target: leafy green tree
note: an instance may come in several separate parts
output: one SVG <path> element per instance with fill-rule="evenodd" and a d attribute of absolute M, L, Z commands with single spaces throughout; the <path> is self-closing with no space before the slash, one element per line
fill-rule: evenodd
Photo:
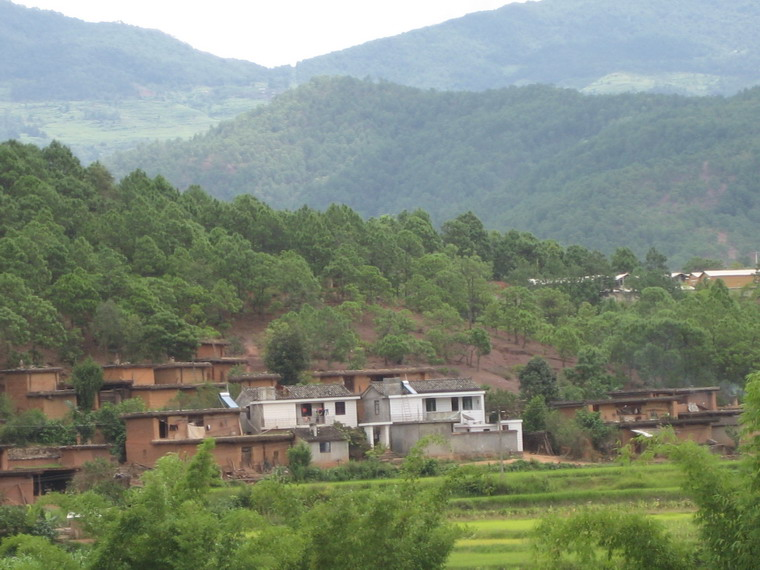
<path fill-rule="evenodd" d="M 640 266 L 641 264 L 634 253 L 627 247 L 618 247 L 611 257 L 610 264 L 613 270 L 619 273 L 630 273 Z"/>
<path fill-rule="evenodd" d="M 526 405 L 522 415 L 523 423 L 523 428 L 526 433 L 532 433 L 547 430 L 547 422 L 549 411 L 543 396 L 539 394 L 531 398 Z"/>
<path fill-rule="evenodd" d="M 167 259 L 165 254 L 158 246 L 153 238 L 148 234 L 137 239 L 135 245 L 132 264 L 135 272 L 145 276 L 158 276 L 164 273 L 167 263 Z"/>
<path fill-rule="evenodd" d="M 102 367 L 89 356 L 87 359 L 77 364 L 72 370 L 71 381 L 76 393 L 78 408 L 84 411 L 89 411 L 93 409 L 97 398 L 98 393 L 104 383 Z"/>
<path fill-rule="evenodd" d="M 484 328 L 480 327 L 475 327 L 469 331 L 468 338 L 468 342 L 477 356 L 476 365 L 478 370 L 480 370 L 480 361 L 482 356 L 490 354 L 492 347 L 490 336 Z"/>
<path fill-rule="evenodd" d="M 312 456 L 309 446 L 304 442 L 300 442 L 299 444 L 289 448 L 287 453 L 289 470 L 294 481 L 303 481 L 306 479 L 308 468 L 311 466 Z"/>
<path fill-rule="evenodd" d="M 566 370 L 565 375 L 568 381 L 573 385 L 581 389 L 580 399 L 600 399 L 605 397 L 607 392 L 619 388 L 619 383 L 614 376 L 607 371 L 607 358 L 603 351 L 596 347 L 586 346 L 579 350 L 577 365 Z"/>
<path fill-rule="evenodd" d="M 539 356 L 535 356 L 520 370 L 519 374 L 520 388 L 520 392 L 524 400 L 529 402 L 536 396 L 542 396 L 546 402 L 556 400 L 559 394 L 556 375 L 549 366 L 546 360 Z"/>
<path fill-rule="evenodd" d="M 169 311 L 160 311 L 147 319 L 142 331 L 141 344 L 144 352 L 154 359 L 158 359 L 167 356 L 182 361 L 191 360 L 198 346 L 200 334 L 197 328 L 190 325 Z"/>
<path fill-rule="evenodd" d="M 663 524 L 647 516 L 614 508 L 601 510 L 587 509 L 570 517 L 550 516 L 544 517 L 534 532 L 535 551 L 540 564 L 547 567 L 616 567 L 636 569 L 655 568 L 666 570 L 678 570 L 692 568 L 693 564 L 686 552 L 671 538 Z"/>
<path fill-rule="evenodd" d="M 489 422 L 495 423 L 500 419 L 504 419 L 520 417 L 523 404 L 520 399 L 518 394 L 510 391 L 488 386 L 481 387 L 486 390 L 485 399 L 485 412 Z"/>
<path fill-rule="evenodd" d="M 271 323 L 267 330 L 264 360 L 269 370 L 280 375 L 282 384 L 295 384 L 299 382 L 299 376 L 309 366 L 308 349 L 306 341 L 302 332 L 298 327 L 283 321 L 279 320 Z"/>

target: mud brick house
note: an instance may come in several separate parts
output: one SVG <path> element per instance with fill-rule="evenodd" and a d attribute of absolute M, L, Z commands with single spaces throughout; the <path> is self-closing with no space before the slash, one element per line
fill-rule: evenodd
<path fill-rule="evenodd" d="M 38 496 L 51 491 L 64 491 L 76 472 L 80 470 L 85 462 L 100 458 L 112 460 L 108 445 L 40 446 L 33 446 L 22 448 L 5 445 L 0 447 L 0 504 L 22 505 L 33 503 Z"/>
<path fill-rule="evenodd" d="M 241 386 L 241 389 L 249 388 L 270 387 L 274 388 L 278 385 L 280 378 L 280 374 L 270 373 L 245 373 L 243 374 L 230 375 L 227 380 L 227 383 Z"/>
<path fill-rule="evenodd" d="M 671 426 L 679 438 L 703 444 L 720 445 L 733 449 L 735 443 L 730 433 L 737 426 L 741 409 L 736 405 L 720 408 L 717 404 L 718 387 L 698 387 L 694 388 L 657 388 L 609 392 L 607 399 L 584 401 L 554 402 L 551 406 L 570 419 L 578 410 L 583 409 L 599 413 L 601 418 L 609 425 L 617 427 L 621 444 L 626 444 L 631 438 L 641 435 L 652 435 L 664 426 Z"/>
<path fill-rule="evenodd" d="M 294 436 L 292 432 L 284 432 L 255 435 L 243 435 L 240 423 L 240 408 L 215 408 L 200 410 L 142 412 L 123 415 L 126 425 L 126 450 L 127 462 L 151 468 L 159 458 L 169 453 L 175 453 L 182 457 L 190 457 L 195 454 L 198 444 L 205 438 L 213 437 L 217 442 L 213 453 L 218 465 L 226 474 L 241 469 L 249 469 L 261 472 L 272 466 L 287 464 L 287 449 L 293 444 Z"/>
<path fill-rule="evenodd" d="M 207 362 L 171 362 L 163 364 L 113 364 L 104 366 L 104 388 L 101 392 L 101 401 L 117 402 L 130 397 L 143 399 L 147 409 L 159 409 L 167 407 L 182 394 L 193 394 L 199 387 L 210 384 L 212 364 Z M 215 386 L 222 389 L 225 384 L 219 383 Z"/>
<path fill-rule="evenodd" d="M 76 406 L 76 397 L 73 390 L 64 388 L 61 377 L 62 369 L 55 367 L 45 368 L 24 368 L 0 370 L 0 394 L 5 394 L 10 401 L 15 412 L 21 412 L 32 409 L 39 409 L 51 419 L 61 419 L 72 409 Z"/>
<path fill-rule="evenodd" d="M 238 369 L 247 371 L 248 367 L 248 362 L 247 358 L 241 357 L 232 357 L 227 355 L 227 350 L 230 344 L 228 341 L 219 339 L 202 340 L 196 352 L 194 360 L 197 362 L 204 362 L 210 364 L 209 381 L 216 383 L 222 383 L 227 382 L 231 371 Z"/>

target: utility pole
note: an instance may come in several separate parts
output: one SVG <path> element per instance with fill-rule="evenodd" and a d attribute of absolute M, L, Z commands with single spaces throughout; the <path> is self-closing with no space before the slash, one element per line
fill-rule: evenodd
<path fill-rule="evenodd" d="M 498 440 L 499 451 L 500 469 L 500 477 L 504 478 L 503 477 L 504 471 L 503 450 L 502 439 L 503 435 L 502 433 L 501 414 L 501 410 L 500 405 L 497 405 L 497 423 L 499 435 Z"/>

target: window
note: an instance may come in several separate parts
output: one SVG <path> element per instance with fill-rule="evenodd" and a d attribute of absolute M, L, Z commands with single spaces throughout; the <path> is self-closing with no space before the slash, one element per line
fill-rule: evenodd
<path fill-rule="evenodd" d="M 454 411 L 459 411 L 459 399 L 456 397 L 452 397 L 451 400 L 451 410 Z"/>
<path fill-rule="evenodd" d="M 346 411 L 345 410 L 345 402 L 335 402 L 335 414 L 338 415 L 345 415 Z"/>
<path fill-rule="evenodd" d="M 379 415 L 380 413 L 380 401 L 378 400 L 374 400 L 374 411 L 375 415 Z"/>
<path fill-rule="evenodd" d="M 462 400 L 462 406 L 463 410 L 473 410 L 473 398 L 471 397 L 463 397 Z"/>
<path fill-rule="evenodd" d="M 433 398 L 427 398 L 429 399 L 425 399 L 425 406 L 426 412 L 435 412 L 436 410 L 436 400 Z"/>
<path fill-rule="evenodd" d="M 319 447 L 320 453 L 330 453 L 331 451 L 331 442 L 327 441 L 329 442 L 321 442 L 319 443 Z"/>
<path fill-rule="evenodd" d="M 303 417 L 307 417 L 312 415 L 312 405 L 310 404 L 302 404 L 301 407 L 301 416 Z"/>

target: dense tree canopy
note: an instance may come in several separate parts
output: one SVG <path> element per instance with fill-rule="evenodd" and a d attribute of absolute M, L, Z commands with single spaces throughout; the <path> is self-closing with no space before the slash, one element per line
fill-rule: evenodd
<path fill-rule="evenodd" d="M 536 340 L 555 347 L 568 371 L 559 375 L 564 395 L 599 395 L 604 389 L 632 379 L 658 385 L 742 385 L 746 375 L 760 367 L 760 318 L 755 289 L 731 292 L 718 280 L 685 294 L 668 276 L 667 258 L 652 246 L 639 258 L 628 248 L 617 249 L 609 260 L 602 253 L 517 231 L 489 232 L 473 212 L 462 213 L 437 230 L 426 212 L 417 210 L 365 220 L 346 205 L 330 205 L 323 211 L 303 207 L 295 211 L 278 211 L 249 196 L 221 203 L 196 186 L 181 194 L 164 180 L 135 171 L 117 183 L 99 163 L 84 168 L 66 148 L 56 143 L 43 149 L 10 141 L 0 145 L 0 217 L 0 356 L 9 366 L 42 361 L 42 350 L 54 351 L 71 363 L 81 360 L 84 343 L 93 341 L 116 359 L 154 360 L 190 358 L 200 338 L 224 333 L 238 316 L 253 312 L 276 321 L 272 328 L 269 366 L 288 366 L 291 381 L 314 360 L 360 366 L 370 353 L 392 362 L 440 363 L 475 360 L 488 353 L 492 331 L 505 330 L 516 344 Z M 604 298 L 619 271 L 626 271 L 640 299 L 635 303 L 620 303 Z M 362 314 L 375 316 L 374 339 L 361 341 L 356 328 Z M 275 338 L 292 345 L 276 351 Z"/>

